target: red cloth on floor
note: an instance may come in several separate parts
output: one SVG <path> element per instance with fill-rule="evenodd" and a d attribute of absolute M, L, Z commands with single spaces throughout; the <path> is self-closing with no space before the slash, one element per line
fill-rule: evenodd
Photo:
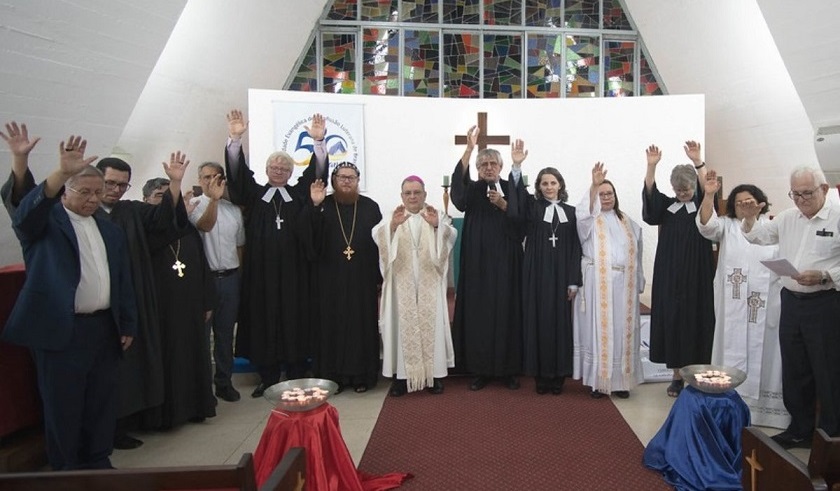
<path fill-rule="evenodd" d="M 327 403 L 307 412 L 282 412 L 278 410 L 272 411 L 254 455 L 255 471 L 258 486 L 262 485 L 288 450 L 294 447 L 305 447 L 307 460 L 306 488 L 311 491 L 384 491 L 398 487 L 412 475 L 403 473 L 392 473 L 381 476 L 373 476 L 357 471 L 341 434 L 337 410 L 331 405 Z"/>

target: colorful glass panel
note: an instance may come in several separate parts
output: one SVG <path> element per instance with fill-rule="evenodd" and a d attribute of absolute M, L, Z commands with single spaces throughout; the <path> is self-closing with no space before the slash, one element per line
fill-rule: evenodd
<path fill-rule="evenodd" d="M 350 20 L 354 21 L 357 20 L 357 0 L 334 0 L 331 8 L 326 17 L 329 20 Z"/>
<path fill-rule="evenodd" d="M 522 22 L 522 0 L 484 0 L 484 25 L 510 25 L 519 26 Z"/>
<path fill-rule="evenodd" d="M 439 4 L 438 0 L 403 0 L 401 6 L 400 21 L 405 22 L 430 23 L 439 23 Z"/>
<path fill-rule="evenodd" d="M 581 28 L 598 29 L 600 17 L 600 0 L 566 0 L 566 11 L 565 9 L 566 21 L 565 26 L 572 28 Z"/>
<path fill-rule="evenodd" d="M 483 98 L 522 98 L 522 36 L 516 35 L 488 35 L 484 35 L 484 71 Z"/>
<path fill-rule="evenodd" d="M 604 97 L 616 97 L 631 96 L 635 95 L 634 86 L 634 76 L 633 76 L 635 53 L 635 42 L 631 41 L 606 41 L 604 44 L 604 62 L 605 66 L 604 77 Z"/>
<path fill-rule="evenodd" d="M 399 95 L 399 31 L 395 29 L 363 29 L 362 93 L 377 95 Z"/>
<path fill-rule="evenodd" d="M 610 29 L 628 31 L 632 30 L 632 27 L 622 8 L 620 0 L 604 0 L 603 9 L 604 7 L 603 18 L 603 29 Z"/>
<path fill-rule="evenodd" d="M 663 90 L 652 69 L 646 56 L 642 50 L 640 57 L 640 95 L 642 96 L 663 95 Z"/>
<path fill-rule="evenodd" d="M 526 0 L 525 5 L 525 26 L 556 27 L 563 27 L 562 12 L 562 6 L 563 0 Z"/>
<path fill-rule="evenodd" d="M 600 83 L 599 78 L 600 53 L 599 37 L 595 36 L 580 36 L 566 35 L 566 97 L 598 97 Z"/>
<path fill-rule="evenodd" d="M 443 0 L 443 23 L 448 24 L 478 24 L 480 21 L 480 7 L 479 0 Z"/>
<path fill-rule="evenodd" d="M 323 89 L 324 92 L 337 93 L 355 93 L 356 85 L 356 35 L 349 33 L 334 33 L 324 32 L 322 36 Z"/>
<path fill-rule="evenodd" d="M 361 7 L 361 21 L 376 21 L 380 22 L 397 20 L 397 0 L 362 0 Z"/>
<path fill-rule="evenodd" d="M 555 98 L 562 96 L 563 67 L 561 59 L 564 39 L 563 35 L 552 35 L 530 34 L 527 40 L 527 98 Z"/>
<path fill-rule="evenodd" d="M 406 29 L 404 35 L 403 56 L 404 60 L 403 77 L 403 96 L 437 97 L 440 95 L 440 40 L 438 31 L 422 31 Z"/>
<path fill-rule="evenodd" d="M 288 87 L 289 90 L 308 92 L 317 92 L 317 68 L 316 45 L 316 40 L 313 39 L 299 65 L 298 70 Z"/>
<path fill-rule="evenodd" d="M 461 98 L 481 98 L 480 73 L 481 35 L 477 33 L 464 33 L 458 34 L 444 33 L 444 97 Z"/>

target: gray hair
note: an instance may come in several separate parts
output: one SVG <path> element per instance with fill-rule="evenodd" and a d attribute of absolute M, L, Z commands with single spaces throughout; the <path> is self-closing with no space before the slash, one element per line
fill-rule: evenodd
<path fill-rule="evenodd" d="M 497 162 L 498 162 L 501 167 L 503 164 L 503 160 L 500 152 L 494 149 L 487 148 L 479 151 L 477 155 L 476 162 L 476 167 L 482 158 L 488 156 Z"/>
<path fill-rule="evenodd" d="M 72 188 L 78 180 L 85 177 L 96 177 L 100 179 L 104 180 L 104 175 L 102 171 L 92 165 L 88 165 L 79 172 L 69 178 L 65 183 L 65 187 Z"/>
<path fill-rule="evenodd" d="M 170 184 L 170 180 L 165 178 L 158 177 L 150 179 L 145 183 L 142 189 L 143 197 L 146 198 L 150 197 L 153 192 L 161 188 Z"/>
<path fill-rule="evenodd" d="M 824 184 L 828 184 L 827 180 L 823 172 L 820 168 L 816 167 L 808 166 L 799 166 L 794 169 L 791 173 L 790 178 L 791 180 L 809 175 L 813 177 L 814 183 L 815 185 L 820 186 Z"/>
<path fill-rule="evenodd" d="M 693 164 L 685 164 L 683 165 L 678 165 L 673 168 L 670 179 L 671 184 L 674 189 L 696 189 L 697 179 L 697 174 Z"/>
<path fill-rule="evenodd" d="M 287 152 L 281 151 L 276 151 L 269 155 L 266 161 L 266 167 L 268 167 L 272 162 L 276 161 L 280 161 L 294 169 L 295 160 Z"/>
<path fill-rule="evenodd" d="M 210 167 L 215 170 L 223 177 L 225 176 L 225 172 L 223 167 L 219 163 L 207 161 L 199 165 L 198 170 L 199 174 L 204 167 Z"/>

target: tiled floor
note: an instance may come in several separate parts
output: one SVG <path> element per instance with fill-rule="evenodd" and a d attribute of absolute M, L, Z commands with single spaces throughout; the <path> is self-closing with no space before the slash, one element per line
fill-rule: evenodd
<path fill-rule="evenodd" d="M 219 401 L 217 416 L 199 424 L 189 424 L 171 431 L 136 434 L 146 443 L 138 449 L 114 452 L 111 463 L 118 468 L 236 463 L 244 452 L 254 452 L 267 420 L 271 406 L 264 398 L 254 399 L 249 395 L 258 382 L 255 374 L 235 374 L 234 383 L 242 395 L 242 399 L 234 403 Z M 349 391 L 329 399 L 338 410 L 343 436 L 353 458 L 358 466 L 388 390 L 389 380 L 381 380 L 376 389 L 360 395 Z M 666 383 L 653 383 L 640 385 L 627 400 L 612 398 L 616 406 L 642 443 L 646 445 L 658 430 L 666 418 L 673 402 L 665 393 Z M 807 463 L 808 449 L 793 449 L 793 455 Z M 775 434 L 778 430 L 767 428 L 766 433 Z"/>

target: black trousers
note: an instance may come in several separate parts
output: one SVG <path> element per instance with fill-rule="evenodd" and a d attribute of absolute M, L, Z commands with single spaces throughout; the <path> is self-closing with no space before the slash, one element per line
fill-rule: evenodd
<path fill-rule="evenodd" d="M 796 435 L 810 439 L 816 425 L 832 436 L 840 436 L 840 292 L 832 290 L 812 296 L 800 297 L 784 288 L 781 293 L 781 312 L 779 334 L 782 368 L 784 404 L 793 419 L 788 429 Z M 819 421 L 816 420 L 816 401 L 819 401 L 820 409 Z"/>
<path fill-rule="evenodd" d="M 118 367 L 121 351 L 119 339 L 110 310 L 87 316 L 75 316 L 73 324 L 73 335 L 69 346 L 61 351 L 33 350 L 40 390 L 43 402 L 46 443 L 49 464 L 56 470 L 95 468 L 110 468 L 118 401 L 117 391 Z"/>

